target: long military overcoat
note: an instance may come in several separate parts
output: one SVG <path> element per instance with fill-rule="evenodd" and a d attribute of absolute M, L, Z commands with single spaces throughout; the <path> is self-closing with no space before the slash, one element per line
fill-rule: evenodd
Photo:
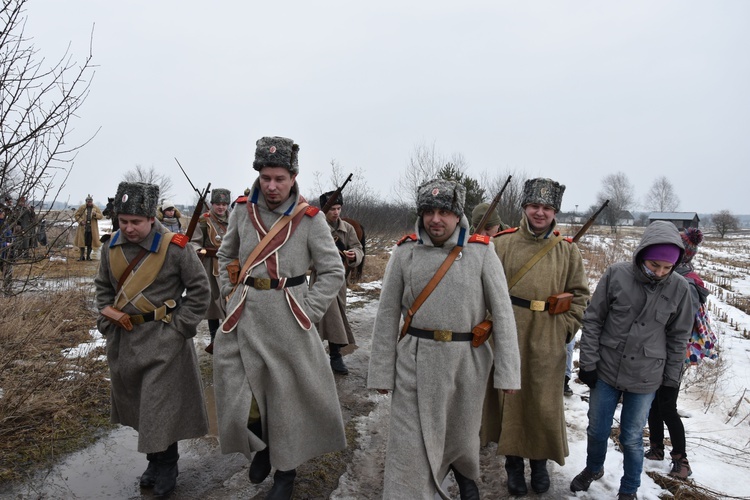
<path fill-rule="evenodd" d="M 208 283 L 197 256 L 192 249 L 169 243 L 166 259 L 155 280 L 143 293 L 155 306 L 160 306 L 168 299 L 179 301 L 179 306 L 172 314 L 172 322 L 154 321 L 134 326 L 133 331 L 127 331 L 112 324 L 100 315 L 97 321 L 98 330 L 106 337 L 111 383 L 111 422 L 132 427 L 139 432 L 138 451 L 145 453 L 162 452 L 174 441 L 203 436 L 208 432 L 208 422 L 194 344 L 192 339 L 208 305 Z M 95 279 L 97 306 L 99 310 L 114 303 L 118 279 L 110 271 L 110 250 L 121 245 L 127 260 L 132 260 L 142 247 L 153 251 L 156 233 L 167 233 L 159 222 L 155 220 L 153 229 L 143 242 L 136 244 L 127 242 L 118 230 L 103 249 L 98 273 Z M 141 314 L 138 309 L 128 303 L 122 311 L 132 314 Z M 136 272 L 146 259 L 136 266 Z M 160 244 L 166 243 L 162 237 Z"/>
<path fill-rule="evenodd" d="M 490 391 L 486 402 L 483 423 L 483 440 L 499 440 L 497 454 L 535 459 L 551 459 L 562 465 L 568 452 L 563 396 L 566 356 L 566 344 L 579 329 L 589 293 L 588 284 L 581 255 L 577 245 L 567 240 L 561 240 L 509 290 L 511 295 L 522 299 L 544 301 L 554 294 L 570 291 L 574 296 L 570 311 L 552 316 L 546 311 L 536 311 L 513 305 L 521 357 L 522 387 L 521 392 L 511 395 Z M 504 232 L 494 238 L 497 253 L 503 263 L 505 275 L 508 281 L 554 236 L 554 221 L 549 233 L 537 237 L 529 229 L 527 219 L 523 216 L 520 227 L 514 231 Z"/>
<path fill-rule="evenodd" d="M 78 224 L 73 243 L 75 247 L 86 247 L 85 238 L 86 214 L 87 207 L 85 203 L 77 209 L 74 215 L 74 219 Z M 102 212 L 96 205 L 92 205 L 91 222 L 92 248 L 99 248 L 101 245 L 98 226 L 98 221 L 104 219 Z"/>
<path fill-rule="evenodd" d="M 222 320 L 226 317 L 225 310 L 225 302 L 221 296 L 219 284 L 219 271 L 218 258 L 215 254 L 219 247 L 227 229 L 227 215 L 221 218 L 208 212 L 201 215 L 191 240 L 191 246 L 197 250 L 205 248 L 211 251 L 213 255 L 208 254 L 200 258 L 209 281 L 211 290 L 211 301 L 205 317 L 209 319 L 217 319 Z"/>
<path fill-rule="evenodd" d="M 252 277 L 269 278 L 267 262 L 277 267 L 279 276 L 288 278 L 304 275 L 313 264 L 318 272 L 318 282 L 310 289 L 304 284 L 281 290 L 248 289 L 239 323 L 231 333 L 218 332 L 214 344 L 214 383 L 218 415 L 219 439 L 223 453 L 241 452 L 249 458 L 253 452 L 269 446 L 271 465 L 280 470 L 293 469 L 310 458 L 346 447 L 343 422 L 334 379 L 324 347 L 313 324 L 321 318 L 340 288 L 344 278 L 343 266 L 322 213 L 311 210 L 304 215 L 293 234 L 280 249 L 251 271 Z M 268 210 L 256 180 L 246 202 L 241 198 L 230 215 L 228 230 L 219 251 L 221 293 L 226 297 L 232 288 L 226 267 L 236 257 L 242 265 L 261 239 L 249 218 L 255 204 L 267 230 L 286 213 L 291 213 L 301 200 L 296 183 L 289 199 L 274 210 Z M 257 401 L 261 417 L 263 441 L 246 428 L 253 397 Z M 307 330 L 291 310 L 298 303 L 310 324 Z M 226 305 L 229 314 L 242 298 L 241 286 Z"/>
<path fill-rule="evenodd" d="M 386 268 L 377 316 L 374 325 L 372 347 L 367 385 L 371 388 L 392 390 L 390 433 L 387 447 L 383 498 L 392 499 L 432 499 L 437 491 L 443 498 L 450 498 L 440 486 L 452 463 L 463 476 L 475 479 L 479 476 L 479 436 L 483 399 L 493 363 L 495 367 L 493 385 L 499 389 L 518 389 L 520 385 L 520 363 L 514 319 L 501 264 L 492 246 L 486 243 L 468 243 L 468 220 L 462 216 L 460 226 L 443 246 L 435 247 L 418 221 L 417 226 L 418 241 L 407 241 L 395 247 Z M 458 242 L 463 243 L 463 250 L 434 290 L 414 316 L 411 325 L 423 330 L 448 330 L 467 333 L 485 318 L 489 309 L 493 316 L 493 332 L 490 340 L 475 349 L 469 341 L 439 341 L 407 335 L 398 342 L 402 317 Z"/>
<path fill-rule="evenodd" d="M 321 320 L 316 324 L 321 339 L 336 344 L 355 344 L 355 338 L 346 316 L 347 285 L 345 281 L 336 298 L 331 304 Z M 334 227 L 328 226 L 340 243 L 345 249 L 354 251 L 356 258 L 349 266 L 356 267 L 361 263 L 364 256 L 362 246 L 353 227 L 345 221 L 339 219 Z M 313 271 L 310 282 L 312 287 L 315 281 L 317 273 Z"/>

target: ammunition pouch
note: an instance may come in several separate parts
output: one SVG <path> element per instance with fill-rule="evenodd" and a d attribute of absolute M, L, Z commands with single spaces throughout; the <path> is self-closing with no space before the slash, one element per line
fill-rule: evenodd
<path fill-rule="evenodd" d="M 550 315 L 554 315 L 563 313 L 568 311 L 572 303 L 574 297 L 572 293 L 564 292 L 559 294 L 553 295 L 548 298 L 547 301 L 549 305 L 548 311 Z"/>
<path fill-rule="evenodd" d="M 237 285 L 239 282 L 239 276 L 241 268 L 240 264 L 239 259 L 233 259 L 226 267 L 230 283 L 233 285 Z"/>
<path fill-rule="evenodd" d="M 485 320 L 472 328 L 473 339 L 472 340 L 472 346 L 476 348 L 482 345 L 490 336 L 492 332 L 492 320 Z"/>
<path fill-rule="evenodd" d="M 128 314 L 117 309 L 111 306 L 107 306 L 100 311 L 101 315 L 113 324 L 121 327 L 128 331 L 133 331 L 133 325 Z"/>

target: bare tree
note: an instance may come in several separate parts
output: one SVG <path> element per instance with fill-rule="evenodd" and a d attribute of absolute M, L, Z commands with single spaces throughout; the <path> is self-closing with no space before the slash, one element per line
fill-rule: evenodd
<path fill-rule="evenodd" d="M 679 208 L 680 202 L 672 184 L 666 176 L 659 176 L 654 182 L 647 195 L 644 205 L 651 210 L 661 212 L 671 212 L 675 211 Z"/>
<path fill-rule="evenodd" d="M 600 207 L 607 200 L 609 200 L 609 204 L 602 213 L 602 221 L 610 225 L 615 231 L 622 212 L 630 210 L 634 203 L 634 187 L 623 172 L 619 172 L 605 176 L 602 181 L 602 188 L 597 197 L 597 203 Z"/>
<path fill-rule="evenodd" d="M 140 182 L 159 185 L 159 189 L 160 203 L 171 197 L 172 179 L 168 175 L 160 173 L 152 166 L 147 169 L 139 164 L 134 169 L 128 171 L 123 174 L 122 180 L 126 182 Z"/>
<path fill-rule="evenodd" d="M 40 57 L 32 41 L 25 33 L 26 18 L 24 7 L 28 0 L 4 0 L 0 6 L 0 190 L 4 196 L 18 200 L 25 199 L 29 210 L 36 209 L 31 218 L 21 206 L 10 211 L 6 223 L 17 229 L 13 239 L 24 243 L 20 259 L 16 251 L 11 259 L 17 263 L 38 261 L 47 257 L 49 247 L 57 246 L 55 240 L 48 241 L 49 246 L 37 247 L 28 253 L 27 244 L 34 243 L 40 225 L 49 215 L 49 207 L 54 204 L 72 168 L 76 153 L 91 139 L 72 144 L 68 136 L 72 122 L 88 95 L 93 71 L 91 51 L 80 65 L 73 60 L 67 49 L 60 58 L 50 63 Z M 12 292 L 19 293 L 26 289 L 28 278 Z M 59 238 L 66 238 L 68 233 L 61 233 Z"/>
<path fill-rule="evenodd" d="M 396 198 L 400 204 L 405 205 L 416 206 L 417 196 L 417 189 L 422 183 L 438 177 L 438 172 L 449 163 L 462 172 L 466 171 L 467 163 L 464 157 L 459 152 L 447 157 L 437 152 L 435 148 L 435 144 L 429 145 L 423 143 L 416 146 L 409 159 L 406 171 L 398 178 L 394 191 Z"/>
<path fill-rule="evenodd" d="M 715 214 L 711 218 L 711 223 L 722 239 L 729 231 L 737 231 L 740 226 L 740 220 L 728 210 L 722 210 Z"/>
<path fill-rule="evenodd" d="M 322 181 L 323 173 L 319 171 L 313 172 L 315 193 L 310 196 L 310 201 L 316 202 L 321 194 L 336 189 L 344 183 L 350 172 L 353 176 L 351 180 L 346 186 L 342 194 L 345 202 L 343 216 L 359 220 L 363 217 L 368 208 L 375 203 L 377 198 L 367 181 L 364 169 L 360 166 L 347 172 L 343 166 L 333 158 L 330 162 L 330 171 L 327 181 Z"/>

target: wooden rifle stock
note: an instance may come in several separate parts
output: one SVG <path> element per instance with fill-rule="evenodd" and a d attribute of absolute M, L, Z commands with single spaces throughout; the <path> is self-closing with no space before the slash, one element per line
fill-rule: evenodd
<path fill-rule="evenodd" d="M 580 230 L 576 234 L 572 239 L 574 243 L 580 240 L 580 239 L 588 230 L 593 224 L 598 216 L 608 205 L 610 200 L 606 200 L 598 210 L 591 216 Z"/>
<path fill-rule="evenodd" d="M 187 229 L 185 233 L 189 240 L 191 239 L 197 225 L 200 217 L 203 212 L 203 207 L 205 203 L 205 199 L 208 194 L 210 190 L 211 183 L 208 183 L 207 187 L 203 192 L 197 191 L 199 195 L 199 199 L 198 200 Z"/>
<path fill-rule="evenodd" d="M 509 175 L 503 186 L 497 195 L 493 199 L 489 206 L 487 211 L 484 215 L 479 223 L 475 228 L 475 232 L 478 232 L 484 229 L 493 212 L 495 211 L 498 204 L 503 193 L 507 187 L 511 180 L 512 176 Z"/>
<path fill-rule="evenodd" d="M 324 214 L 331 209 L 331 207 L 335 204 L 342 192 L 347 183 L 351 180 L 353 174 L 351 172 L 342 185 L 335 190 L 327 200 L 325 204 L 321 208 L 321 210 Z"/>

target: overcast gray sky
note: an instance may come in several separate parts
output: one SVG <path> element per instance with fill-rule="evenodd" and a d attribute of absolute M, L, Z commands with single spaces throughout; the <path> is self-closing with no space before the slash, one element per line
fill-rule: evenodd
<path fill-rule="evenodd" d="M 747 194 L 750 175 L 750 2 L 745 0 L 605 1 L 339 1 L 209 2 L 185 0 L 107 2 L 98 0 L 33 0 L 28 6 L 27 34 L 49 59 L 62 54 L 69 41 L 77 60 L 85 59 L 93 24 L 94 81 L 71 140 L 102 131 L 78 156 L 62 197 L 76 205 L 90 192 L 98 202 L 113 195 L 123 173 L 139 164 L 172 174 L 177 204 L 192 200 L 191 192 L 173 158 L 177 157 L 198 186 L 228 187 L 237 195 L 258 175 L 251 168 L 256 139 L 265 135 L 288 136 L 300 144 L 300 182 L 304 194 L 313 187 L 312 171 L 327 171 L 333 158 L 347 171 L 364 168 L 369 185 L 387 199 L 416 146 L 427 143 L 446 156 L 459 152 L 469 164 L 469 175 L 512 169 L 534 176 L 551 177 L 567 185 L 562 210 L 582 209 L 594 203 L 604 175 L 621 171 L 628 176 L 640 201 L 657 177 L 665 174 L 677 189 L 682 211 L 750 213 Z"/>

